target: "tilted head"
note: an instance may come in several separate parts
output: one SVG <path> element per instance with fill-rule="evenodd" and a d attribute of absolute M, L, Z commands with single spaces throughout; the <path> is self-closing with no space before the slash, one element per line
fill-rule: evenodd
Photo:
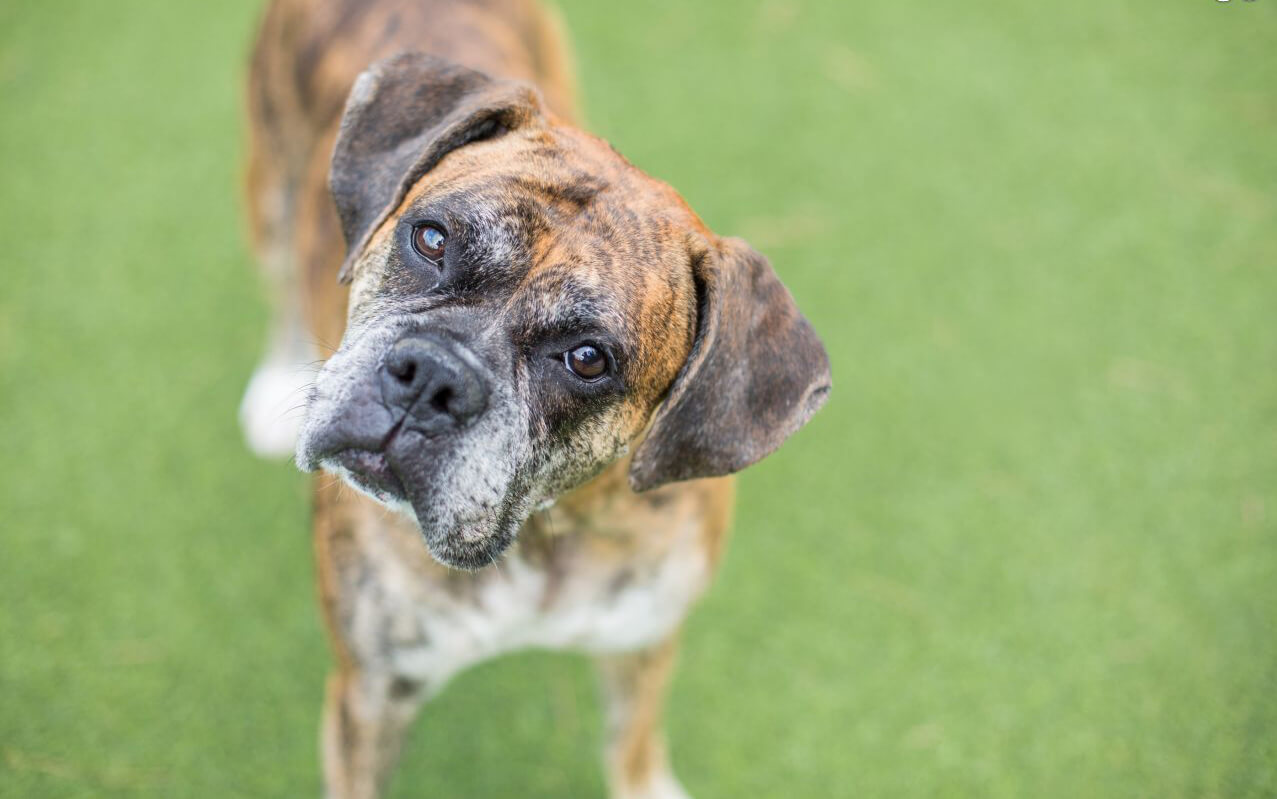
<path fill-rule="evenodd" d="M 338 349 L 319 374 L 298 445 L 298 465 L 334 471 L 365 492 L 416 517 L 432 555 L 448 565 L 473 569 L 488 564 L 510 544 L 527 516 L 538 506 L 582 484 L 634 447 L 629 477 L 634 490 L 737 471 L 768 454 L 808 419 L 829 393 L 830 377 L 825 350 L 764 258 L 739 240 L 715 238 L 670 187 L 639 172 L 606 144 L 549 116 L 526 84 L 497 80 L 427 55 L 402 54 L 375 64 L 350 93 L 329 177 L 349 249 L 341 277 L 351 282 L 347 330 Z"/>

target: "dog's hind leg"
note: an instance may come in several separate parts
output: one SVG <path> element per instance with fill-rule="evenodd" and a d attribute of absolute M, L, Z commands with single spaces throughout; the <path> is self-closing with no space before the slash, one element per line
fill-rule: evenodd
<path fill-rule="evenodd" d="M 260 144 L 254 144 L 251 152 L 248 179 L 249 206 L 254 244 L 268 287 L 272 315 L 265 352 L 250 380 L 239 409 L 241 428 L 250 449 L 261 457 L 284 457 L 292 454 L 302 415 L 300 409 L 306 399 L 305 391 L 313 380 L 318 356 L 304 317 L 302 287 L 299 279 L 293 239 L 296 191 L 286 169 L 270 163 Z"/>
<path fill-rule="evenodd" d="M 305 289 L 297 247 L 299 201 L 307 174 L 307 155 L 314 149 L 309 132 L 297 124 L 296 100 L 289 93 L 290 82 L 281 79 L 279 73 L 286 67 L 271 55 L 282 51 L 278 41 L 280 24 L 268 24 L 255 49 L 248 90 L 248 140 L 245 190 L 251 243 L 265 279 L 272 315 L 264 355 L 252 376 L 239 409 L 241 427 L 249 448 L 262 457 L 282 457 L 292 454 L 306 396 L 305 389 L 313 382 L 318 355 L 305 313 Z M 267 23 L 277 15 L 278 9 L 272 6 Z"/>
<path fill-rule="evenodd" d="M 675 778 L 670 768 L 662 726 L 664 706 L 677 646 L 675 636 L 662 643 L 637 652 L 595 657 L 595 662 L 601 678 L 606 714 L 605 766 L 611 799 L 688 799 L 688 795 Z"/>

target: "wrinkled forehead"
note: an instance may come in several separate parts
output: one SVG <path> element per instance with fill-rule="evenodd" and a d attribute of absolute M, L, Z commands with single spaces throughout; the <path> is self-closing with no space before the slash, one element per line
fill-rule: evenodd
<path fill-rule="evenodd" d="M 413 187 L 373 240 L 389 241 L 397 227 L 428 222 L 441 224 L 449 231 L 449 250 L 461 253 L 461 271 L 448 291 L 505 297 L 546 327 L 566 328 L 611 319 L 619 324 L 636 311 L 635 303 L 648 304 L 682 291 L 689 280 L 687 239 L 700 223 L 671 188 L 640 173 L 604 142 L 574 130 L 537 129 L 511 132 L 496 139 L 472 144 L 454 151 Z"/>
<path fill-rule="evenodd" d="M 467 245 L 482 245 L 485 237 L 492 255 L 508 258 L 507 268 L 518 277 L 543 267 L 587 265 L 597 273 L 665 266 L 673 250 L 677 250 L 693 220 L 684 203 L 665 185 L 642 174 L 603 142 L 573 130 L 537 129 L 517 132 L 455 150 L 411 189 L 398 215 L 433 217 L 468 236 Z"/>

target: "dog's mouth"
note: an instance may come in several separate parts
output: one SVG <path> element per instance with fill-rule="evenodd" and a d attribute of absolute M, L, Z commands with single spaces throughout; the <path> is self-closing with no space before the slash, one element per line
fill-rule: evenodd
<path fill-rule="evenodd" d="M 336 453 L 327 459 L 340 468 L 348 479 L 361 489 L 384 501 L 406 501 L 407 494 L 401 481 L 390 465 L 384 453 L 358 448 L 347 448 Z"/>
<path fill-rule="evenodd" d="M 432 435 L 404 424 L 390 424 L 388 430 L 379 425 L 350 423 L 313 427 L 299 449 L 299 463 L 310 469 L 323 469 L 391 510 L 404 514 L 417 525 L 433 558 L 452 568 L 474 570 L 494 562 L 513 542 L 530 506 L 527 488 L 504 451 L 490 452 L 488 446 L 451 431 Z"/>
<path fill-rule="evenodd" d="M 386 505 L 412 511 L 433 557 L 440 562 L 453 568 L 468 570 L 479 569 L 495 561 L 512 543 L 522 518 L 519 503 L 506 503 L 497 508 L 468 515 L 454 515 L 442 526 L 438 524 L 438 508 L 428 490 L 417 490 L 418 483 L 429 485 L 430 481 L 412 481 L 412 466 L 400 463 L 401 468 L 407 469 L 408 489 L 386 453 L 360 448 L 346 448 L 324 458 L 322 462 L 323 467 L 338 474 L 346 481 Z"/>

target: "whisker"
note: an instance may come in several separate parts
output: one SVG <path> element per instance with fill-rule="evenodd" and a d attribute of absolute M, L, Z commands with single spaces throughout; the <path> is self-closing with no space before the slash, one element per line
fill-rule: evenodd
<path fill-rule="evenodd" d="M 312 345 L 321 350 L 324 350 L 331 354 L 336 352 L 337 348 L 322 340 L 312 335 L 309 340 Z"/>

